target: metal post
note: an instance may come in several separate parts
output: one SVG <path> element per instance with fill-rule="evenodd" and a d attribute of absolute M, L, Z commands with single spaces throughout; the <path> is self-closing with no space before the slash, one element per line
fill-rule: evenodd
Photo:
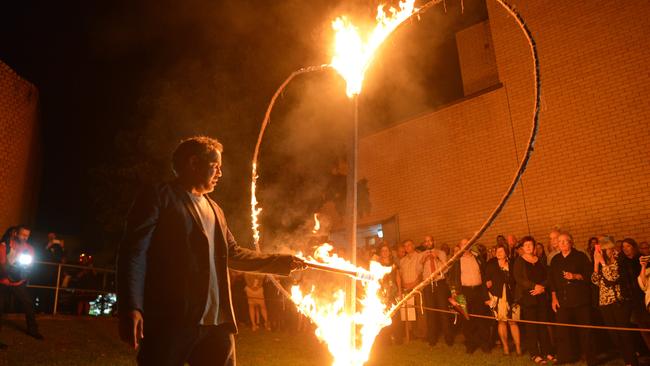
<path fill-rule="evenodd" d="M 59 263 L 58 265 L 57 276 L 55 294 L 54 304 L 53 311 L 53 315 L 57 315 L 58 300 L 60 284 L 61 268 L 61 264 Z"/>
<path fill-rule="evenodd" d="M 358 194 L 357 189 L 357 177 L 358 173 L 357 169 L 358 153 L 358 95 L 355 94 L 352 101 L 354 110 L 353 131 L 348 152 L 347 203 L 347 215 L 349 220 L 348 235 L 351 249 L 350 260 L 356 267 L 357 263 L 357 198 Z M 349 313 L 354 314 L 356 311 L 356 279 L 350 281 L 348 304 Z M 352 347 L 356 349 L 356 325 L 353 324 L 351 331 L 351 339 Z"/>

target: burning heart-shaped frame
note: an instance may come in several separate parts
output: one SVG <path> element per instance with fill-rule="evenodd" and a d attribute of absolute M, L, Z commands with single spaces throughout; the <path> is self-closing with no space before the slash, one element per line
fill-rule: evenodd
<path fill-rule="evenodd" d="M 533 62 L 534 86 L 534 95 L 535 99 L 531 130 L 524 155 L 514 176 L 512 181 L 503 195 L 500 201 L 482 225 L 462 248 L 443 265 L 441 266 L 406 295 L 392 308 L 391 315 L 395 313 L 398 309 L 433 279 L 446 270 L 469 248 L 478 240 L 491 225 L 505 206 L 514 191 L 524 172 L 533 153 L 535 141 L 539 127 L 539 116 L 541 100 L 540 94 L 541 86 L 539 69 L 540 69 L 536 45 L 531 32 L 519 12 L 511 5 L 503 0 L 494 0 L 500 5 L 513 17 L 524 34 L 528 42 Z M 269 123 L 272 110 L 278 97 L 287 86 L 296 76 L 317 71 L 332 70 L 332 65 L 323 65 L 302 68 L 291 73 L 275 92 L 266 111 L 255 148 L 252 163 L 251 196 L 252 223 L 256 249 L 259 253 L 259 224 L 257 220 L 258 216 L 261 211 L 256 198 L 256 185 L 258 177 L 257 171 L 260 148 L 266 129 Z M 411 14 L 409 18 L 420 14 L 433 6 L 443 2 L 443 0 L 433 0 L 426 3 Z M 288 299 L 292 297 L 275 279 L 270 277 L 274 284 Z"/>

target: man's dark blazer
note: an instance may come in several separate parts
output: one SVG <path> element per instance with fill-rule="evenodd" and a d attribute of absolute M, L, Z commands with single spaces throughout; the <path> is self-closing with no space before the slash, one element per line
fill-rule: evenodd
<path fill-rule="evenodd" d="M 125 237 L 120 247 L 118 259 L 118 293 L 119 311 L 123 314 L 135 309 L 143 313 L 145 332 L 169 332 L 199 325 L 207 300 L 210 265 L 208 239 L 195 208 L 187 192 L 176 181 L 144 189 L 137 197 L 128 216 Z M 239 270 L 289 275 L 292 255 L 265 255 L 240 247 L 229 230 L 222 209 L 206 195 L 216 215 L 214 260 L 216 265 L 219 293 L 219 302 L 221 314 L 233 332 L 237 331 L 232 305 L 228 268 Z"/>

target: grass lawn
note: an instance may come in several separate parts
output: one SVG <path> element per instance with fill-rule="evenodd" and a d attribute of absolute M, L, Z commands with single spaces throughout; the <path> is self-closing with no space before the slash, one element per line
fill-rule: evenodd
<path fill-rule="evenodd" d="M 46 341 L 38 341 L 24 334 L 21 329 L 24 323 L 23 317 L 10 316 L 4 323 L 0 336 L 0 340 L 9 345 L 10 349 L 0 352 L 0 365 L 22 366 L 27 365 L 77 365 L 110 366 L 135 365 L 135 354 L 117 339 L 117 322 L 113 319 L 77 318 L 73 317 L 39 317 L 39 324 Z M 244 327 L 238 337 L 237 344 L 238 366 L 257 366 L 261 365 L 276 366 L 330 366 L 331 358 L 325 346 L 321 345 L 310 332 L 296 333 L 260 331 L 252 332 Z M 420 341 L 413 341 L 407 345 L 380 347 L 374 350 L 368 366 L 409 365 L 471 365 L 475 366 L 500 365 L 534 365 L 527 357 L 502 356 L 497 348 L 490 354 L 486 354 L 479 350 L 471 356 L 464 353 L 464 348 L 457 339 L 457 344 L 450 348 L 443 344 L 431 347 Z M 607 365 L 623 365 L 620 360 L 608 362 Z"/>

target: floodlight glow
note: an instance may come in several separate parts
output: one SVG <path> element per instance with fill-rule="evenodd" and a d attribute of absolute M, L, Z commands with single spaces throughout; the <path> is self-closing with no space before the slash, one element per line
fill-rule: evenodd
<path fill-rule="evenodd" d="M 33 258 L 31 255 L 23 253 L 19 255 L 17 260 L 20 265 L 22 265 L 26 266 L 31 264 L 33 260 Z"/>

